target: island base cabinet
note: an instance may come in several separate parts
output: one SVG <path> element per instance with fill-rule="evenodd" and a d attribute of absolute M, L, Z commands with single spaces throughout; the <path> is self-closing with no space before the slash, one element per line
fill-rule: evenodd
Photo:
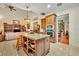
<path fill-rule="evenodd" d="M 37 57 L 38 56 L 42 56 L 44 53 L 44 40 L 39 40 L 37 41 L 36 52 Z"/>
<path fill-rule="evenodd" d="M 42 35 L 42 34 L 29 34 L 28 36 L 25 36 L 26 37 L 25 43 L 24 44 L 25 44 L 25 46 L 24 45 L 25 48 L 24 51 L 27 51 L 25 52 L 27 55 L 29 55 L 29 56 L 44 56 L 47 55 L 48 52 L 49 52 L 49 49 L 50 49 L 50 43 L 49 43 L 49 39 L 48 38 L 49 38 L 49 35 Z M 37 36 L 36 36 L 37 35 Z M 25 43 L 26 43 L 26 44 Z"/>
<path fill-rule="evenodd" d="M 36 55 L 38 56 L 42 56 L 46 55 L 49 51 L 50 47 L 49 40 L 45 38 L 37 41 L 36 50 Z"/>
<path fill-rule="evenodd" d="M 50 42 L 48 37 L 46 40 L 45 38 L 45 44 L 44 55 L 45 55 L 49 52 L 50 48 Z"/>

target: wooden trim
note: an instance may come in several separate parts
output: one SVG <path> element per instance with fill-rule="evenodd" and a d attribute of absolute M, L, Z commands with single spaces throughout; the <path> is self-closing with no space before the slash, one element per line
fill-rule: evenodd
<path fill-rule="evenodd" d="M 53 16 L 51 15 L 58 16 L 55 14 L 51 14 L 46 16 L 47 17 Z"/>

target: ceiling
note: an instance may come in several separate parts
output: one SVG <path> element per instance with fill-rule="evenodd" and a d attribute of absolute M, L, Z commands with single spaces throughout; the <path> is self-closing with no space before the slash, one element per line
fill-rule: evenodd
<path fill-rule="evenodd" d="M 58 7 L 57 4 L 58 3 L 9 3 L 11 4 L 7 3 L 10 5 L 14 6 L 17 10 L 17 12 L 19 8 L 20 9 L 26 11 L 27 11 L 27 7 L 26 9 L 27 5 L 29 8 L 29 13 L 33 13 L 37 15 L 37 14 L 40 15 L 42 14 L 40 13 L 44 13 L 48 14 L 52 12 L 61 11 L 62 9 L 62 11 L 66 9 L 75 7 L 79 6 L 79 3 L 62 3 L 62 5 Z M 0 3 L 0 7 L 5 7 L 5 4 L 4 3 Z M 46 6 L 50 5 L 52 7 L 49 8 Z"/>
<path fill-rule="evenodd" d="M 32 11 L 39 14 L 43 12 L 46 13 L 58 11 L 64 10 L 70 8 L 74 7 L 79 6 L 79 4 L 77 3 L 62 3 L 62 5 L 58 7 L 57 4 L 58 3 L 29 3 L 31 4 L 23 3 L 13 3 L 15 4 L 10 4 L 18 8 L 25 10 L 27 10 L 27 8 L 25 7 L 29 6 L 29 11 Z M 46 6 L 51 5 L 51 7 L 49 8 Z"/>

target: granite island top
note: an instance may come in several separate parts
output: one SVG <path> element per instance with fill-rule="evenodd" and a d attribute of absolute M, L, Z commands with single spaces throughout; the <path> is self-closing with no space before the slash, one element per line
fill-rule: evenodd
<path fill-rule="evenodd" d="M 26 36 L 29 38 L 35 39 L 36 40 L 44 38 L 48 38 L 50 36 L 46 34 L 39 34 L 35 33 L 33 34 L 27 34 Z"/>

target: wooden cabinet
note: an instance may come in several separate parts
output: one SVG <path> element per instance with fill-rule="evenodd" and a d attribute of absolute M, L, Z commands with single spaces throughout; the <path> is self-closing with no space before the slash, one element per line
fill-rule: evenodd
<path fill-rule="evenodd" d="M 46 20 L 46 25 L 51 24 L 55 24 L 55 22 L 56 18 L 55 20 L 56 16 L 52 15 L 47 17 L 46 18 L 47 22 Z"/>
<path fill-rule="evenodd" d="M 55 41 L 56 29 L 56 15 L 54 14 L 52 14 L 45 17 L 46 18 L 41 19 L 41 25 L 44 31 L 45 30 L 46 32 L 46 27 L 51 24 L 53 28 L 52 29 L 53 32 L 51 33 L 53 33 L 51 38 L 50 41 L 53 42 L 54 41 L 55 43 L 56 39 Z"/>
<path fill-rule="evenodd" d="M 25 52 L 26 52 L 27 55 L 32 56 L 30 55 L 37 56 L 42 56 L 46 55 L 49 51 L 50 48 L 49 39 L 48 40 L 49 36 L 48 35 L 42 34 L 41 35 L 39 34 L 35 35 L 37 34 L 29 34 L 31 35 L 27 34 L 29 35 L 25 36 L 26 37 L 26 41 L 24 43 L 24 47 L 23 47 Z"/>
<path fill-rule="evenodd" d="M 44 19 L 41 19 L 41 26 L 44 30 L 46 27 L 46 18 L 42 18 Z"/>
<path fill-rule="evenodd" d="M 37 54 L 38 56 L 42 55 L 42 56 L 46 55 L 49 51 L 50 47 L 49 38 L 44 38 L 40 40 L 38 40 L 37 45 Z"/>
<path fill-rule="evenodd" d="M 4 23 L 4 32 L 14 32 L 14 30 L 20 30 L 22 33 L 22 31 L 26 31 L 26 27 L 23 25 L 16 24 L 12 24 Z"/>
<path fill-rule="evenodd" d="M 4 35 L 0 34 L 0 42 L 5 40 L 4 37 Z"/>
<path fill-rule="evenodd" d="M 50 43 L 49 38 L 46 38 L 45 43 L 45 51 L 44 49 L 45 53 L 43 54 L 47 54 L 48 52 L 46 51 L 49 51 L 50 45 L 49 47 Z M 48 42 L 48 43 L 47 44 L 47 42 Z"/>
<path fill-rule="evenodd" d="M 47 28 L 45 27 L 49 24 L 55 25 L 56 21 L 56 15 L 52 14 L 53 15 L 46 16 L 45 18 L 41 19 L 41 27 L 45 29 Z"/>
<path fill-rule="evenodd" d="M 12 24 L 10 24 L 4 23 L 4 32 L 14 31 L 11 29 L 13 29 Z"/>

